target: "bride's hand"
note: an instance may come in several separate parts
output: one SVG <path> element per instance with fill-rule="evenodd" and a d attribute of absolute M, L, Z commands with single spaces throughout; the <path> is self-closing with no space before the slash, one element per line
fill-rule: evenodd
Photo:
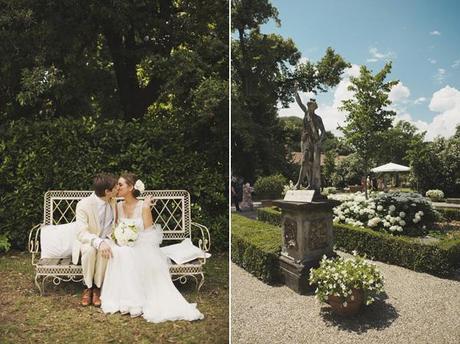
<path fill-rule="evenodd" d="M 149 208 L 150 210 L 150 207 L 155 205 L 156 201 L 157 200 L 153 200 L 151 195 L 147 195 L 149 196 L 146 196 L 143 202 L 143 207 L 145 208 Z"/>

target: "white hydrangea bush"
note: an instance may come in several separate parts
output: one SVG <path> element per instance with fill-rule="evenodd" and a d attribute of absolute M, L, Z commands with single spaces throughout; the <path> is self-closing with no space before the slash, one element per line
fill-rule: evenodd
<path fill-rule="evenodd" d="M 426 193 L 426 197 L 430 198 L 433 201 L 438 201 L 444 199 L 444 195 L 445 196 L 442 190 L 436 189 L 432 189 L 434 190 L 428 190 Z"/>
<path fill-rule="evenodd" d="M 343 202 L 333 209 L 334 216 L 333 221 L 337 223 L 342 223 L 364 228 L 369 228 L 395 234 L 416 235 L 422 235 L 430 224 L 434 221 L 436 215 L 430 204 L 420 195 L 413 193 L 371 193 L 369 199 L 365 199 L 364 193 L 359 192 L 347 195 L 331 195 L 328 197 Z"/>

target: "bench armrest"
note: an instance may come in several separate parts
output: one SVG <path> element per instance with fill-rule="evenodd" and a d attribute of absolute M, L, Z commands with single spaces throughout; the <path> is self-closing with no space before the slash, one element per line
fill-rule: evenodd
<path fill-rule="evenodd" d="M 38 224 L 34 226 L 30 230 L 29 234 L 28 249 L 29 251 L 32 255 L 32 265 L 37 265 L 36 261 L 34 260 L 36 259 L 35 255 L 37 255 L 40 251 L 40 232 L 42 224 Z"/>
<path fill-rule="evenodd" d="M 209 252 L 211 243 L 210 235 L 209 231 L 207 227 L 201 224 L 195 222 L 191 222 L 192 228 L 193 229 L 194 227 L 200 230 L 201 234 L 201 237 L 198 242 L 198 247 L 204 251 L 205 252 Z M 206 262 L 206 258 L 205 256 L 203 264 L 204 263 Z"/>

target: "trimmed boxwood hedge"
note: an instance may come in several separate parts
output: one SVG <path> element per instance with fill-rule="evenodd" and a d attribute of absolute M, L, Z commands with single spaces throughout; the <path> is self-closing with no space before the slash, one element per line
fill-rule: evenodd
<path fill-rule="evenodd" d="M 266 283 L 275 283 L 281 281 L 281 276 L 278 259 L 281 249 L 281 235 L 280 228 L 260 221 L 252 220 L 236 214 L 232 214 L 232 239 L 231 243 L 232 255 L 232 261 Z"/>
<path fill-rule="evenodd" d="M 343 224 L 334 224 L 335 245 L 338 249 L 349 252 L 355 250 L 362 254 L 366 254 L 374 259 L 388 263 L 405 267 L 415 271 L 424 272 L 439 276 L 450 276 L 454 270 L 460 266 L 460 240 L 445 240 L 432 244 L 426 244 L 422 243 L 416 238 L 412 238 L 401 236 L 392 236 L 385 233 L 381 233 L 365 228 L 359 228 Z"/>
<path fill-rule="evenodd" d="M 257 219 L 264 222 L 269 223 L 275 226 L 280 226 L 281 224 L 281 212 L 276 208 L 270 208 L 266 207 L 268 208 L 258 208 L 257 211 Z"/>
<path fill-rule="evenodd" d="M 408 268 L 420 272 L 424 272 L 443 277 L 451 275 L 453 271 L 460 267 L 460 239 L 443 240 L 435 243 L 429 244 L 420 242 L 421 239 L 402 236 L 394 236 L 365 228 L 359 228 L 343 224 L 334 224 L 335 245 L 337 249 L 347 252 L 357 251 L 361 254 L 365 254 L 370 258 L 384 262 Z M 281 219 L 281 213 L 275 209 L 260 208 L 258 211 L 259 219 L 270 219 L 270 223 L 275 223 L 278 216 L 278 224 Z"/>
<path fill-rule="evenodd" d="M 460 209 L 454 208 L 448 208 L 436 207 L 435 209 L 446 219 L 451 221 L 453 220 L 460 221 Z"/>

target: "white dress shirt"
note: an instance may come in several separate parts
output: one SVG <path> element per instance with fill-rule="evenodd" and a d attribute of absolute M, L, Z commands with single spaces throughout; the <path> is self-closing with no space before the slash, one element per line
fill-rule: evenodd
<path fill-rule="evenodd" d="M 112 225 L 114 218 L 112 209 L 109 203 L 97 196 L 95 197 L 97 205 L 97 212 L 101 229 L 100 236 L 92 241 L 92 246 L 98 249 L 100 245 L 104 240 L 110 234 Z"/>

